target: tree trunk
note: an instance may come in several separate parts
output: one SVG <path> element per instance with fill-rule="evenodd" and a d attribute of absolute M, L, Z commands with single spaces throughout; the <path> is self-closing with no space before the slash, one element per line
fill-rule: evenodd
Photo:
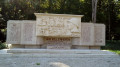
<path fill-rule="evenodd" d="M 92 0 L 92 22 L 95 23 L 96 23 L 96 17 L 97 5 L 98 0 Z"/>

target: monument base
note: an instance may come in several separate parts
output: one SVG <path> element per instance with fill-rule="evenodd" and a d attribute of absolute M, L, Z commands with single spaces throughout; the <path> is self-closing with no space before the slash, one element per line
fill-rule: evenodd
<path fill-rule="evenodd" d="M 17 48 L 15 49 L 19 48 L 23 49 L 21 48 L 28 49 L 73 49 L 86 50 L 100 50 L 101 46 L 89 46 L 79 45 L 65 46 L 61 45 L 63 46 L 57 46 L 59 45 L 55 46 L 39 45 L 24 45 L 16 44 L 12 44 L 11 49 Z"/>
<path fill-rule="evenodd" d="M 92 50 L 58 50 L 42 49 L 10 49 L 12 50 L 8 50 L 8 53 L 10 54 L 0 54 L 0 66 L 3 67 L 119 67 L 120 65 L 120 56 L 117 55 L 113 53 L 108 51 Z"/>
<path fill-rule="evenodd" d="M 19 48 L 21 49 L 16 48 L 18 49 L 13 49 L 7 50 L 7 53 L 19 54 L 23 53 L 21 54 L 27 54 L 31 53 L 36 54 L 34 53 L 41 54 L 41 53 L 44 54 L 115 54 L 113 53 L 108 51 L 96 50 L 84 50 L 74 49 L 68 50 L 64 49 L 66 50 L 54 49 L 23 49 Z"/>

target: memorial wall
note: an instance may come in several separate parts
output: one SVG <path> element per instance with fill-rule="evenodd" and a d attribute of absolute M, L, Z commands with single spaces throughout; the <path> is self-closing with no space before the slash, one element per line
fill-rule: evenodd
<path fill-rule="evenodd" d="M 105 25 L 103 24 L 98 24 L 88 23 L 82 22 L 81 24 L 81 19 L 83 15 L 76 15 L 58 14 L 49 14 L 39 13 L 35 13 L 36 17 L 36 21 L 28 20 L 9 20 L 7 23 L 7 41 L 5 41 L 9 44 L 17 45 L 18 47 L 15 48 L 19 48 L 19 46 L 25 46 L 22 48 L 36 48 L 43 49 L 41 48 L 48 49 L 74 49 L 72 48 L 76 46 L 79 47 L 87 47 L 89 49 L 91 47 L 98 46 L 96 47 L 104 46 L 105 44 Z"/>

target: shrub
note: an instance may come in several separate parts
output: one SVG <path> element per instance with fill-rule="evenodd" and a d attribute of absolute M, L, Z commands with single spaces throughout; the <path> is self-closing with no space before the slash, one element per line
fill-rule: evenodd
<path fill-rule="evenodd" d="M 0 43 L 0 49 L 2 49 L 7 48 L 6 44 L 1 42 Z"/>
<path fill-rule="evenodd" d="M 102 49 L 113 50 L 120 50 L 120 40 L 107 40 L 106 43 L 106 45 L 102 47 Z"/>

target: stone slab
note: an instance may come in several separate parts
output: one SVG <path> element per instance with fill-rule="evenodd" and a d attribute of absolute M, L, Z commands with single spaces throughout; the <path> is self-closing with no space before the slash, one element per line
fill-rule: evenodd
<path fill-rule="evenodd" d="M 72 43 L 72 45 L 82 45 L 80 39 L 82 37 L 78 38 L 80 37 L 75 37 L 71 39 Z"/>
<path fill-rule="evenodd" d="M 25 48 L 25 46 L 24 45 L 16 44 L 12 44 L 11 49 L 16 48 Z"/>
<path fill-rule="evenodd" d="M 43 37 L 36 37 L 36 45 L 43 45 L 44 43 Z"/>
<path fill-rule="evenodd" d="M 47 36 L 62 37 L 80 37 L 81 29 L 81 19 L 82 15 L 64 15 L 60 14 L 62 15 L 56 14 L 49 14 L 35 13 L 37 19 L 36 23 L 37 21 L 36 26 L 36 35 L 39 36 Z"/>
<path fill-rule="evenodd" d="M 105 44 L 105 25 L 103 24 L 95 24 L 95 44 L 94 45 L 104 46 Z"/>
<path fill-rule="evenodd" d="M 97 49 L 95 50 L 100 50 L 101 47 L 99 46 L 90 46 L 90 49 L 95 49 L 93 50 Z"/>
<path fill-rule="evenodd" d="M 85 23 L 81 23 L 81 37 L 79 38 L 80 37 L 76 37 L 72 38 L 72 45 L 81 45 L 85 46 L 94 45 L 94 24 L 92 23 L 87 23 L 83 22 Z"/>
<path fill-rule="evenodd" d="M 24 54 L 28 53 L 32 53 L 35 54 L 33 53 L 44 54 L 100 54 L 98 55 L 102 54 L 101 55 L 107 54 L 110 55 L 111 53 L 111 55 L 115 53 L 107 51 L 95 50 L 80 50 L 76 49 L 68 50 L 64 50 L 50 49 L 11 49 L 6 52 L 11 53 L 16 53 L 20 54 L 21 53 L 26 53 Z"/>
<path fill-rule="evenodd" d="M 40 49 L 40 45 L 25 45 L 25 49 Z"/>
<path fill-rule="evenodd" d="M 36 30 L 35 32 L 36 28 L 35 30 L 36 21 L 28 21 L 26 20 L 25 22 L 25 20 L 20 23 L 22 24 L 21 31 L 22 31 L 21 34 L 21 45 L 35 45 L 36 43 L 36 38 L 38 37 L 35 36 L 36 32 L 35 34 Z"/>
<path fill-rule="evenodd" d="M 7 23 L 7 39 L 6 43 L 9 44 L 20 44 L 21 42 L 21 25 L 20 21 L 9 20 Z"/>
<path fill-rule="evenodd" d="M 81 45 L 94 45 L 94 24 L 92 23 L 82 23 L 81 26 L 82 26 L 81 29 L 81 38 L 80 39 Z"/>
<path fill-rule="evenodd" d="M 75 49 L 84 50 L 89 50 L 89 46 L 83 46 L 79 45 L 75 45 L 71 47 L 73 48 L 71 49 Z"/>

